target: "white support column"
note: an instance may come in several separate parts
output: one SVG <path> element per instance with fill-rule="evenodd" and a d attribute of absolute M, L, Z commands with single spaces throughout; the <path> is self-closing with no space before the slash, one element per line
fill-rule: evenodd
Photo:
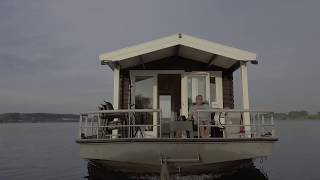
<path fill-rule="evenodd" d="M 153 93 L 153 109 L 158 109 L 158 76 L 157 74 L 155 75 L 154 76 Z M 160 125 L 160 120 L 158 123 L 158 114 L 157 112 L 153 112 L 153 137 L 155 138 L 159 137 L 157 136 L 158 134 L 158 126 L 155 125 Z"/>
<path fill-rule="evenodd" d="M 211 100 L 211 94 L 210 90 L 211 92 L 210 85 L 210 73 L 207 73 L 206 77 L 205 78 L 205 83 L 206 81 L 205 85 L 206 93 L 205 91 L 206 95 L 205 94 L 206 98 L 205 100 L 208 102 L 209 107 L 212 107 Z"/>
<path fill-rule="evenodd" d="M 216 88 L 216 101 L 218 104 L 218 108 L 224 109 L 223 108 L 223 86 L 222 73 L 221 71 L 219 72 L 215 72 L 215 76 Z"/>
<path fill-rule="evenodd" d="M 186 117 L 188 117 L 188 87 L 187 76 L 184 74 L 182 74 L 181 81 L 181 111 L 180 113 Z"/>
<path fill-rule="evenodd" d="M 248 80 L 247 63 L 242 61 L 241 60 L 240 67 L 241 74 L 242 88 L 242 105 L 244 110 L 248 110 L 250 109 L 249 102 L 249 97 L 248 84 Z M 246 137 L 250 137 L 251 135 L 251 129 L 249 125 L 250 125 L 250 114 L 249 112 L 245 112 L 244 114 L 243 112 L 243 124 L 245 125 L 245 129 Z"/>
<path fill-rule="evenodd" d="M 114 70 L 113 71 L 114 78 L 113 83 L 114 81 L 113 86 L 114 86 L 113 89 L 113 106 L 115 110 L 119 109 L 119 88 L 120 82 L 119 84 L 120 80 L 120 68 L 119 66 L 115 66 Z M 112 138 L 117 138 L 118 136 L 118 130 L 116 129 L 114 130 L 112 130 Z M 114 119 L 114 121 L 118 121 L 118 119 Z"/>
<path fill-rule="evenodd" d="M 118 66 L 116 66 L 113 71 L 114 78 L 113 91 L 113 105 L 114 109 L 119 109 L 119 89 L 120 73 L 120 67 Z"/>

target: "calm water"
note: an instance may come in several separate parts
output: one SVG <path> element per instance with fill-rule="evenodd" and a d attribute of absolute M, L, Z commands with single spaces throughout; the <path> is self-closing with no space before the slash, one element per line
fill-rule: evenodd
<path fill-rule="evenodd" d="M 77 134 L 77 123 L 35 123 L 33 124 L 0 124 L 0 180 L 14 180 L 25 179 L 29 180 L 74 179 L 84 179 L 87 175 L 87 163 L 79 157 L 79 146 L 74 142 Z M 265 159 L 261 165 L 260 161 L 256 161 L 256 168 L 261 169 L 261 173 L 255 169 L 247 169 L 234 176 L 223 179 L 239 179 L 244 174 L 248 177 L 254 177 L 261 176 L 262 173 L 266 173 L 271 180 L 296 179 L 320 179 L 320 174 L 318 169 L 320 161 L 320 129 L 320 121 L 315 121 L 305 120 L 303 121 L 277 121 L 277 133 L 280 139 L 275 145 L 273 155 L 266 160 Z M 250 180 L 255 178 L 246 178 Z"/>

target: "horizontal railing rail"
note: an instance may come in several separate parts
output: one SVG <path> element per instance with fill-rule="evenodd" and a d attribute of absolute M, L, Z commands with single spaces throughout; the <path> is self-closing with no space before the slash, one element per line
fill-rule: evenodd
<path fill-rule="evenodd" d="M 270 111 L 255 110 L 251 110 L 243 109 L 245 110 L 233 109 L 198 109 L 196 111 L 197 115 L 196 120 L 198 125 L 197 133 L 198 131 L 198 137 L 207 137 L 202 128 L 206 128 L 211 127 L 221 128 L 223 138 L 228 138 L 230 137 L 235 138 L 240 137 L 238 138 L 245 137 L 249 138 L 252 137 L 275 137 L 274 117 L 274 113 Z M 207 119 L 201 119 L 201 115 L 205 114 L 209 113 L 219 117 L 214 118 L 220 125 L 213 125 L 207 122 Z M 239 128 L 239 132 L 234 132 L 238 130 L 235 128 Z"/>
<path fill-rule="evenodd" d="M 209 109 L 199 109 L 195 111 L 200 112 L 236 112 L 241 113 L 246 112 L 253 113 L 268 114 L 272 114 L 275 112 L 263 110 L 255 110 L 239 109 L 213 109 L 207 108 Z"/>
<path fill-rule="evenodd" d="M 81 139 L 96 139 L 121 138 L 140 138 L 139 133 L 143 136 L 148 134 L 154 138 L 158 137 L 158 132 L 161 132 L 161 113 L 161 109 L 121 109 L 119 110 L 107 110 L 93 111 L 86 113 L 80 114 L 79 137 Z M 149 121 L 147 125 L 145 121 Z M 147 128 L 148 132 L 145 131 Z M 155 121 L 152 120 L 155 119 Z"/>
<path fill-rule="evenodd" d="M 275 137 L 275 130 L 273 117 L 274 113 L 269 111 L 244 110 L 232 109 L 199 109 L 194 112 L 198 115 L 194 118 L 190 118 L 186 121 L 180 121 L 164 120 L 161 116 L 161 109 L 121 109 L 119 110 L 106 110 L 96 111 L 80 114 L 79 133 L 79 139 L 102 139 L 123 138 L 127 139 L 134 138 L 190 138 L 194 139 L 205 138 L 258 138 Z"/>
<path fill-rule="evenodd" d="M 136 112 L 161 112 L 161 110 L 159 109 L 121 109 L 117 110 L 105 110 L 93 111 L 82 114 L 85 115 L 92 114 L 101 113 L 121 113 Z"/>

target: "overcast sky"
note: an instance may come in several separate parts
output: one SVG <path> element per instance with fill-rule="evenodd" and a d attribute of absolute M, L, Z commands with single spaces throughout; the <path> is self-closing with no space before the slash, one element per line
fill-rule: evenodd
<path fill-rule="evenodd" d="M 98 55 L 102 53 L 180 32 L 257 53 L 259 65 L 249 65 L 249 87 L 252 109 L 269 109 L 277 111 L 283 111 L 305 109 L 314 112 L 320 111 L 320 60 L 318 55 L 320 51 L 320 1 L 316 0 L 303 1 L 299 0 L 282 1 L 276 0 L 260 1 L 256 0 L 228 1 L 204 1 L 140 0 L 115 1 L 105 0 L 98 1 L 92 0 L 0 0 L 0 112 L 34 112 L 77 113 L 95 109 L 97 104 L 104 99 L 111 100 L 113 88 L 112 71 L 99 66 Z M 239 78 L 235 77 L 238 83 Z"/>

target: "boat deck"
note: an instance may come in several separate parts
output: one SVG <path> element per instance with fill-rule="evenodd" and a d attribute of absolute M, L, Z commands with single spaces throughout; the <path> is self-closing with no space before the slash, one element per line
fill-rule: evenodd
<path fill-rule="evenodd" d="M 228 110 L 206 109 L 198 110 L 198 119 L 193 120 L 177 121 L 167 120 L 161 117 L 161 110 L 157 109 L 132 109 L 128 110 L 107 110 L 83 114 L 80 116 L 79 137 L 77 143 L 124 142 L 182 142 L 226 142 L 259 141 L 277 141 L 274 128 L 273 113 L 260 111 L 236 110 Z M 145 123 L 136 117 L 144 118 L 143 114 L 156 114 L 158 120 L 152 124 Z M 211 123 L 205 124 L 199 123 L 203 120 L 199 119 L 201 113 L 211 113 L 212 116 Z M 206 128 L 210 130 L 210 135 L 206 137 L 201 136 L 201 128 Z M 250 122 L 246 124 L 242 119 L 244 115 L 249 115 L 250 119 Z"/>
<path fill-rule="evenodd" d="M 166 121 L 161 116 L 161 110 L 155 109 L 134 109 L 130 110 L 111 110 L 95 112 L 82 115 L 80 119 L 79 138 L 76 142 L 80 144 L 80 154 L 82 158 L 104 164 L 112 169 L 116 169 L 125 172 L 135 172 L 139 169 L 146 173 L 152 173 L 159 172 L 163 164 L 167 164 L 171 172 L 197 173 L 202 172 L 213 172 L 208 167 L 227 169 L 234 169 L 233 163 L 267 156 L 271 154 L 273 143 L 278 140 L 275 134 L 272 114 L 264 112 L 250 111 L 225 110 L 207 109 L 198 111 L 198 119 L 182 121 Z M 157 113 L 158 119 L 156 123 L 150 124 L 143 123 L 136 117 L 148 117 L 136 114 L 147 113 L 152 114 Z M 201 124 L 199 117 L 201 112 L 212 113 L 212 123 L 206 124 Z M 199 131 L 204 127 L 209 128 L 211 132 L 209 137 L 203 137 Z M 242 118 L 245 114 L 249 115 L 251 123 L 245 124 Z M 230 168 L 224 167 L 231 162 Z"/>
<path fill-rule="evenodd" d="M 120 143 L 137 142 L 141 142 L 143 143 L 147 142 L 156 143 L 163 143 L 161 142 L 168 143 L 214 143 L 235 142 L 273 142 L 278 141 L 278 138 L 268 137 L 259 137 L 255 138 L 143 138 L 145 139 L 137 138 L 132 138 L 112 139 L 79 139 L 75 141 L 78 143 Z"/>

